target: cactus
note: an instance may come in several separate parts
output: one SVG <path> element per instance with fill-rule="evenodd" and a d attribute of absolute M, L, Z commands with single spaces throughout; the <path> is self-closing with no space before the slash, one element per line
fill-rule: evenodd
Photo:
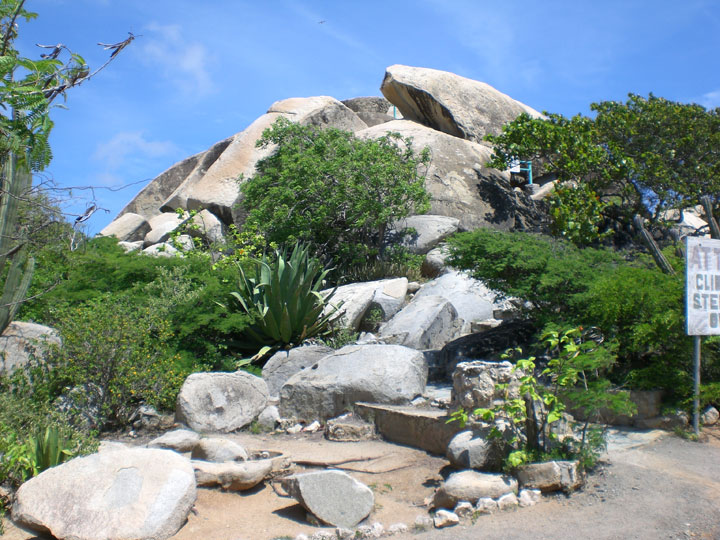
<path fill-rule="evenodd" d="M 30 173 L 18 164 L 17 157 L 12 153 L 7 156 L 2 166 L 0 181 L 0 267 L 5 275 L 5 281 L 0 300 L 0 334 L 4 331 L 12 320 L 20 304 L 24 300 L 31 281 L 34 269 L 34 259 L 28 255 L 26 243 L 18 226 L 18 207 L 20 202 L 28 193 L 32 184 L 32 177 Z"/>

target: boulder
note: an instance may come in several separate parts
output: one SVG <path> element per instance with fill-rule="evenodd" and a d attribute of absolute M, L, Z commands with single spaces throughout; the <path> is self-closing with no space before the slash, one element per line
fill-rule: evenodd
<path fill-rule="evenodd" d="M 154 439 L 146 445 L 150 448 L 157 448 L 168 449 L 180 452 L 191 452 L 200 440 L 200 435 L 191 430 L 183 429 L 177 429 L 168 432 Z"/>
<path fill-rule="evenodd" d="M 50 532 L 55 538 L 81 540 L 134 539 L 161 540 L 173 536 L 184 523 L 196 497 L 195 477 L 189 461 L 176 453 L 166 450 L 135 448 L 95 454 L 75 459 L 47 470 L 22 485 L 18 490 L 12 512 L 13 519 L 22 525 L 43 533 Z"/>
<path fill-rule="evenodd" d="M 352 442 L 376 439 L 377 437 L 374 424 L 367 422 L 353 413 L 348 413 L 338 417 L 328 420 L 325 427 L 324 435 L 328 440 L 340 442 Z"/>
<path fill-rule="evenodd" d="M 382 321 L 388 321 L 399 311 L 405 303 L 408 292 L 408 281 L 405 276 L 400 278 L 396 278 L 380 280 L 367 310 L 366 315 L 374 310 L 380 310 L 380 316 Z"/>
<path fill-rule="evenodd" d="M 224 239 L 225 227 L 221 220 L 208 210 L 202 210 L 193 217 L 188 224 L 187 231 L 190 236 L 196 238 L 201 238 L 206 244 L 211 245 L 221 243 Z"/>
<path fill-rule="evenodd" d="M 224 490 L 241 491 L 251 489 L 261 482 L 272 472 L 273 464 L 270 459 L 239 462 L 232 461 L 222 462 L 214 462 L 198 460 L 191 460 L 195 473 L 195 478 L 198 486 L 221 486 Z"/>
<path fill-rule="evenodd" d="M 33 358 L 38 361 L 42 362 L 48 351 L 48 347 L 61 345 L 61 340 L 57 332 L 50 327 L 34 323 L 17 321 L 11 321 L 0 336 L 0 374 L 10 374 L 13 370 L 27 366 Z"/>
<path fill-rule="evenodd" d="M 140 215 L 128 212 L 122 215 L 117 218 L 100 231 L 99 236 L 114 236 L 120 241 L 132 242 L 144 240 L 145 235 L 149 232 L 151 227 L 146 218 Z"/>
<path fill-rule="evenodd" d="M 712 406 L 708 406 L 703 412 L 700 418 L 701 424 L 707 426 L 715 425 L 720 418 L 720 414 L 716 408 Z"/>
<path fill-rule="evenodd" d="M 128 213 L 135 213 L 149 219 L 161 213 L 160 207 L 167 198 L 189 177 L 194 174 L 203 174 L 207 169 L 230 144 L 232 139 L 228 138 L 213 145 L 210 149 L 185 159 L 175 164 L 155 178 L 136 195 L 121 211 L 118 216 Z"/>
<path fill-rule="evenodd" d="M 503 230 L 536 230 L 546 217 L 544 202 L 533 201 L 527 193 L 514 191 L 510 183 L 510 173 L 486 167 L 493 153 L 491 146 L 460 139 L 408 120 L 396 120 L 359 131 L 356 136 L 366 138 L 379 138 L 391 131 L 412 139 L 413 151 L 418 153 L 427 146 L 432 152 L 432 160 L 425 174 L 425 186 L 431 197 L 429 214 L 458 218 L 460 231 L 485 227 Z"/>
<path fill-rule="evenodd" d="M 541 499 L 541 491 L 534 489 L 524 489 L 519 492 L 518 498 L 518 502 L 520 507 L 526 507 L 533 506 L 538 503 Z"/>
<path fill-rule="evenodd" d="M 270 431 L 274 430 L 281 419 L 279 413 L 278 407 L 274 405 L 270 405 L 265 408 L 259 415 L 257 421 L 258 425 L 262 428 L 266 430 Z"/>
<path fill-rule="evenodd" d="M 394 234 L 399 237 L 402 245 L 408 248 L 411 253 L 418 254 L 426 254 L 443 240 L 452 234 L 458 231 L 459 219 L 457 218 L 439 215 L 415 215 L 397 221 L 393 224 Z M 414 232 L 404 235 L 402 231 L 413 228 Z"/>
<path fill-rule="evenodd" d="M 118 242 L 118 245 L 123 248 L 126 253 L 128 253 L 142 250 L 144 245 L 144 241 L 142 240 L 132 242 L 128 242 L 122 241 Z"/>
<path fill-rule="evenodd" d="M 498 506 L 497 501 L 489 497 L 482 497 L 478 499 L 474 509 L 480 514 L 490 514 L 498 510 Z"/>
<path fill-rule="evenodd" d="M 309 512 L 322 522 L 338 527 L 353 528 L 361 521 L 368 516 L 374 506 L 374 496 L 370 488 L 354 479 L 344 472 L 336 470 L 327 470 L 293 475 L 282 479 L 282 487 Z"/>
<path fill-rule="evenodd" d="M 374 96 L 372 97 L 359 97 L 343 100 L 341 103 L 356 113 L 364 112 L 379 113 L 387 114 L 392 107 L 392 105 L 385 97 Z"/>
<path fill-rule="evenodd" d="M 561 491 L 570 492 L 582 486 L 584 479 L 577 462 L 573 461 L 551 461 L 542 463 L 534 463 L 522 466 L 517 470 L 516 474 L 521 487 L 524 489 L 534 489 L 539 490 L 544 493 L 563 490 Z"/>
<path fill-rule="evenodd" d="M 201 460 L 211 462 L 221 462 L 244 461 L 248 459 L 248 453 L 242 446 L 228 439 L 218 438 L 202 438 L 195 445 L 192 450 L 191 457 L 194 460 Z"/>
<path fill-rule="evenodd" d="M 434 496 L 433 505 L 437 508 L 453 508 L 461 501 L 467 501 L 475 504 L 481 498 L 497 499 L 503 495 L 512 492 L 517 492 L 518 484 L 514 478 L 499 474 L 482 473 L 468 470 L 451 474 L 443 484 L 439 487 Z"/>
<path fill-rule="evenodd" d="M 407 278 L 393 278 L 389 279 L 348 284 L 337 288 L 333 296 L 328 303 L 324 313 L 329 313 L 332 309 L 336 308 L 337 325 L 358 330 L 364 317 L 371 308 L 377 307 L 381 309 L 384 321 L 396 313 L 404 302 L 407 289 Z M 326 295 L 330 293 L 331 289 L 326 289 L 320 293 Z"/>
<path fill-rule="evenodd" d="M 306 345 L 288 350 L 282 350 L 277 352 L 267 361 L 262 370 L 262 378 L 266 382 L 270 396 L 278 396 L 281 388 L 290 377 L 297 373 L 312 366 L 324 357 L 333 352 L 332 348 L 322 345 Z"/>
<path fill-rule="evenodd" d="M 499 510 L 507 510 L 515 508 L 519 505 L 519 500 L 515 493 L 508 493 L 498 498 L 497 502 Z"/>
<path fill-rule="evenodd" d="M 350 345 L 338 350 L 319 361 L 310 369 L 304 370 L 292 376 L 281 389 L 279 409 L 282 417 L 296 417 L 304 421 L 324 420 L 338 416 L 358 402 L 364 401 L 389 404 L 406 404 L 424 391 L 427 375 L 427 366 L 422 353 L 400 345 Z"/>
<path fill-rule="evenodd" d="M 471 518 L 475 510 L 473 505 L 466 501 L 462 501 L 458 503 L 453 511 L 458 517 L 462 519 L 466 519 Z"/>
<path fill-rule="evenodd" d="M 496 293 L 492 291 L 480 281 L 472 278 L 463 273 L 453 270 L 425 284 L 421 290 L 414 296 L 413 303 L 426 296 L 440 296 L 452 303 L 457 313 L 458 317 L 469 323 L 473 321 L 489 319 L 493 317 L 493 312 L 496 307 L 495 301 Z M 499 301 L 496 306 L 501 306 Z"/>
<path fill-rule="evenodd" d="M 266 383 L 260 378 L 242 371 L 231 373 L 216 372 L 210 373 L 194 373 L 187 378 L 181 388 L 177 398 L 176 413 L 176 420 L 199 432 L 231 432 L 250 424 L 267 405 L 268 391 Z"/>
<path fill-rule="evenodd" d="M 142 253 L 146 255 L 158 257 L 169 257 L 181 256 L 180 251 L 170 243 L 165 242 L 163 243 L 155 244 L 143 249 Z"/>
<path fill-rule="evenodd" d="M 382 340 L 388 343 L 394 343 L 419 350 L 434 349 L 439 349 L 456 337 L 462 327 L 463 321 L 459 320 L 457 312 L 451 303 L 441 296 L 421 296 L 419 292 L 414 299 L 380 329 L 379 336 Z"/>
<path fill-rule="evenodd" d="M 421 273 L 424 277 L 433 278 L 440 276 L 449 271 L 449 269 L 446 264 L 446 260 L 449 255 L 449 248 L 444 244 L 431 250 L 426 254 L 421 267 Z"/>
<path fill-rule="evenodd" d="M 491 425 L 484 429 L 475 429 L 462 431 L 453 437 L 448 446 L 446 456 L 453 466 L 459 469 L 474 469 L 484 471 L 500 471 L 509 446 L 502 438 L 495 438 L 490 436 Z"/>
<path fill-rule="evenodd" d="M 207 209 L 226 223 L 241 222 L 244 216 L 237 206 L 240 201 L 239 178 L 247 179 L 254 176 L 257 162 L 272 153 L 275 148 L 271 145 L 258 149 L 255 144 L 265 129 L 270 128 L 275 121 L 281 117 L 306 125 L 330 126 L 351 131 L 355 131 L 365 128 L 366 124 L 359 119 L 356 114 L 334 98 L 326 96 L 305 98 L 292 98 L 274 103 L 265 115 L 258 118 L 247 128 L 233 137 L 231 142 L 218 158 L 203 175 L 192 175 L 175 190 L 162 205 L 162 209 L 184 208 L 188 210 L 198 210 Z"/>
<path fill-rule="evenodd" d="M 447 72 L 426 68 L 394 65 L 387 68 L 381 87 L 382 94 L 398 108 L 405 118 L 418 122 L 453 136 L 479 142 L 488 134 L 500 134 L 503 126 L 524 112 L 535 118 L 542 117 L 540 113 L 502 93 L 487 84 L 469 79 Z"/>
<path fill-rule="evenodd" d="M 145 246 L 166 242 L 170 238 L 170 233 L 183 223 L 187 217 L 186 215 L 179 215 L 175 212 L 164 212 L 153 217 L 149 221 L 151 229 L 145 236 L 144 240 Z"/>
<path fill-rule="evenodd" d="M 452 406 L 456 408 L 462 407 L 466 410 L 473 410 L 477 408 L 491 408 L 499 401 L 504 400 L 506 391 L 508 399 L 515 399 L 519 397 L 519 378 L 524 374 L 520 371 L 513 371 L 513 365 L 507 361 L 498 362 L 478 361 L 459 363 L 453 375 Z M 507 389 L 501 390 L 496 389 L 498 384 L 508 385 Z"/>

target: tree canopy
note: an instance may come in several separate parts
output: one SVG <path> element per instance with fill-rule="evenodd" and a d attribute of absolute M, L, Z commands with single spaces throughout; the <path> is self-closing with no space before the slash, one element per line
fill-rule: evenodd
<path fill-rule="evenodd" d="M 665 210 L 695 206 L 703 195 L 711 196 L 715 208 L 720 207 L 720 109 L 708 110 L 699 105 L 674 102 L 651 94 L 647 97 L 631 94 L 626 102 L 606 101 L 591 104 L 595 118 L 579 115 L 569 118 L 556 114 L 548 114 L 546 118 L 535 119 L 524 114 L 508 125 L 500 135 L 486 137 L 497 147 L 491 165 L 498 168 L 506 168 L 516 160 L 532 160 L 535 176 L 553 173 L 562 181 L 570 181 L 583 186 L 585 202 L 596 198 L 601 202 L 594 210 L 606 220 L 628 224 L 634 215 L 639 214 L 654 224 L 661 223 Z"/>

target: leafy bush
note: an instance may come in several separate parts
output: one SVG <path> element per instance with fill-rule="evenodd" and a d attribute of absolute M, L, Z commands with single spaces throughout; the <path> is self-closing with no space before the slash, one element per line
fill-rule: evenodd
<path fill-rule="evenodd" d="M 242 204 L 249 214 L 246 222 L 264 234 L 267 240 L 279 244 L 300 240 L 311 244 L 313 249 L 322 256 L 332 259 L 334 265 L 345 267 L 383 257 L 384 241 L 393 221 L 413 213 L 425 213 L 429 208 L 429 196 L 424 187 L 424 177 L 417 170 L 429 162 L 429 151 L 423 150 L 416 158 L 410 140 L 392 133 L 375 140 L 356 139 L 350 132 L 299 125 L 280 118 L 258 141 L 258 146 L 278 145 L 275 153 L 257 163 L 257 174 L 240 185 L 244 198 Z"/>
<path fill-rule="evenodd" d="M 324 285 L 328 270 L 324 270 L 320 262 L 309 255 L 309 247 L 297 243 L 288 258 L 287 248 L 276 250 L 272 259 L 265 256 L 255 260 L 254 277 L 248 278 L 240 266 L 239 290 L 231 293 L 232 297 L 243 312 L 255 317 L 255 323 L 244 330 L 244 334 L 255 344 L 272 346 L 298 344 L 308 338 L 327 334 L 333 313 L 322 314 L 327 302 L 332 296 L 333 292 L 324 297 L 319 293 Z"/>
<path fill-rule="evenodd" d="M 520 297 L 531 302 L 533 308 L 529 313 L 542 327 L 548 324 L 597 327 L 606 340 L 617 342 L 617 362 L 608 375 L 613 382 L 636 388 L 664 388 L 671 398 L 682 399 L 691 389 L 690 367 L 692 356 L 692 340 L 685 335 L 682 269 L 682 262 L 670 253 L 665 253 L 679 271 L 675 277 L 662 273 L 649 258 L 640 254 L 623 254 L 609 249 L 579 248 L 567 242 L 542 236 L 519 233 L 504 233 L 482 230 L 457 235 L 452 239 L 450 264 L 470 271 L 474 277 L 485 280 L 489 286 L 507 295 Z M 706 371 L 719 364 L 720 353 L 709 339 L 703 350 L 703 362 L 708 365 Z"/>

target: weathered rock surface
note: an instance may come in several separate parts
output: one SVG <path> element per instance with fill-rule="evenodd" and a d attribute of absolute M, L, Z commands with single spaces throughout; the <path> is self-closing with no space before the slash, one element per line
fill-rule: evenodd
<path fill-rule="evenodd" d="M 179 250 L 171 244 L 166 242 L 163 242 L 149 246 L 142 250 L 142 253 L 146 255 L 158 257 L 174 257 L 179 254 Z"/>
<path fill-rule="evenodd" d="M 472 410 L 479 408 L 492 408 L 497 400 L 503 400 L 506 390 L 499 390 L 495 387 L 499 384 L 507 384 L 508 398 L 513 399 L 519 397 L 519 382 L 518 378 L 523 373 L 519 371 L 513 372 L 513 366 L 509 361 L 497 362 L 475 361 L 459 363 L 453 375 L 452 406 Z"/>
<path fill-rule="evenodd" d="M 164 201 L 186 180 L 192 175 L 201 176 L 208 169 L 231 142 L 231 137 L 213 145 L 210 149 L 185 159 L 169 168 L 154 179 L 146 186 L 123 208 L 118 217 L 126 213 L 135 213 L 149 219 L 161 212 L 160 208 Z"/>
<path fill-rule="evenodd" d="M 443 240 L 458 230 L 459 222 L 458 218 L 439 215 L 415 215 L 399 220 L 392 225 L 394 229 L 400 236 L 403 230 L 414 229 L 415 232 L 406 235 L 402 235 L 402 240 L 401 244 L 408 248 L 409 251 L 416 254 L 426 254 Z"/>
<path fill-rule="evenodd" d="M 11 321 L 0 337 L 0 374 L 9 374 L 15 369 L 28 365 L 33 357 L 41 363 L 45 356 L 49 346 L 60 345 L 61 340 L 57 332 L 50 327 L 34 323 L 17 321 Z"/>
<path fill-rule="evenodd" d="M 503 495 L 512 492 L 517 492 L 518 484 L 514 478 L 505 475 L 484 473 L 473 471 L 461 471 L 450 475 L 435 493 L 433 504 L 436 508 L 453 508 L 461 501 L 467 501 L 474 504 L 481 498 L 497 499 Z"/>
<path fill-rule="evenodd" d="M 381 339 L 389 343 L 394 343 L 419 350 L 432 349 L 440 349 L 458 335 L 463 325 L 453 305 L 446 299 L 440 296 L 425 295 L 421 297 L 419 292 L 414 299 L 380 329 L 379 335 Z"/>
<path fill-rule="evenodd" d="M 317 362 L 314 367 L 300 372 L 291 377 L 281 389 L 279 409 L 282 417 L 295 417 L 309 422 L 316 419 L 324 420 L 338 416 L 359 401 L 394 404 L 405 404 L 424 391 L 427 375 L 427 367 L 422 353 L 408 348 L 396 345 L 350 345 L 343 348 Z"/>
<path fill-rule="evenodd" d="M 449 255 L 449 249 L 444 244 L 429 251 L 424 258 L 421 268 L 422 275 L 429 278 L 435 278 L 449 271 L 446 261 Z"/>
<path fill-rule="evenodd" d="M 710 426 L 716 424 L 720 418 L 720 413 L 716 408 L 712 406 L 708 406 L 703 412 L 700 418 L 702 425 Z"/>
<path fill-rule="evenodd" d="M 194 460 L 200 460 L 212 462 L 221 462 L 244 461 L 248 459 L 248 453 L 242 446 L 228 439 L 218 438 L 202 438 L 195 445 L 192 450 L 191 457 Z"/>
<path fill-rule="evenodd" d="M 374 495 L 368 487 L 343 472 L 335 470 L 327 470 L 294 475 L 282 479 L 282 487 L 306 509 L 321 521 L 328 524 L 340 527 L 353 528 L 370 513 L 374 504 Z"/>
<path fill-rule="evenodd" d="M 498 510 L 498 506 L 497 501 L 489 497 L 480 497 L 475 506 L 476 511 L 481 514 L 490 514 Z"/>
<path fill-rule="evenodd" d="M 323 345 L 307 345 L 287 350 L 282 350 L 277 352 L 267 361 L 262 370 L 262 377 L 265 381 L 268 387 L 269 394 L 272 396 L 278 396 L 281 388 L 290 377 L 296 373 L 311 367 L 321 359 L 334 351 L 331 348 Z"/>
<path fill-rule="evenodd" d="M 150 448 L 157 448 L 168 449 L 180 452 L 191 452 L 200 440 L 200 435 L 191 430 L 183 429 L 177 429 L 168 432 L 150 441 L 147 446 Z"/>
<path fill-rule="evenodd" d="M 487 84 L 469 79 L 447 72 L 426 68 L 394 65 L 387 68 L 381 87 L 382 94 L 400 110 L 404 117 L 416 121 L 453 136 L 480 142 L 486 134 L 499 134 L 505 124 L 513 120 L 524 112 L 536 118 L 541 117 L 540 113 L 502 93 Z"/>
<path fill-rule="evenodd" d="M 495 301 L 496 293 L 492 291 L 480 281 L 474 279 L 460 272 L 452 270 L 427 283 L 423 287 L 416 295 L 412 302 L 416 302 L 426 296 L 440 296 L 451 302 L 460 318 L 468 322 L 493 318 L 493 312 L 496 307 Z"/>
<path fill-rule="evenodd" d="M 366 124 L 353 112 L 337 100 L 327 96 L 304 98 L 291 98 L 274 103 L 266 114 L 257 119 L 247 128 L 233 137 L 229 145 L 203 175 L 192 175 L 179 186 L 162 205 L 163 209 L 173 210 L 179 207 L 191 210 L 207 209 L 227 223 L 242 221 L 242 214 L 236 207 L 240 199 L 238 178 L 241 174 L 246 179 L 254 176 L 256 163 L 273 151 L 273 147 L 256 148 L 255 143 L 261 136 L 263 131 L 268 128 L 280 117 L 306 125 L 330 126 L 353 131 L 365 128 Z"/>
<path fill-rule="evenodd" d="M 165 212 L 157 215 L 150 219 L 149 222 L 151 229 L 145 236 L 144 240 L 145 246 L 166 242 L 170 238 L 170 233 L 176 229 L 188 216 L 181 216 L 174 212 Z"/>
<path fill-rule="evenodd" d="M 516 507 L 519 505 L 519 501 L 515 493 L 508 493 L 498 498 L 497 502 L 499 510 L 508 510 Z"/>
<path fill-rule="evenodd" d="M 267 430 L 274 430 L 281 418 L 280 419 L 279 411 L 276 405 L 270 405 L 265 408 L 259 415 L 257 421 L 259 426 Z"/>
<path fill-rule="evenodd" d="M 359 131 L 356 136 L 366 138 L 379 138 L 389 131 L 396 132 L 405 137 L 412 137 L 413 151 L 417 153 L 427 146 L 432 150 L 432 160 L 426 173 L 425 186 L 431 197 L 430 214 L 458 218 L 460 231 L 486 227 L 503 230 L 536 229 L 544 218 L 543 203 L 534 201 L 526 193 L 513 190 L 510 184 L 510 173 L 484 167 L 494 153 L 490 146 L 460 139 L 408 120 L 396 120 Z"/>
<path fill-rule="evenodd" d="M 500 355 L 509 348 L 518 346 L 525 347 L 535 333 L 535 329 L 530 321 L 523 320 L 508 321 L 495 328 L 476 334 L 472 334 L 458 338 L 449 343 L 441 350 L 438 361 L 439 368 L 443 368 L 447 378 L 452 377 L 458 363 L 473 360 L 500 360 Z"/>
<path fill-rule="evenodd" d="M 342 103 L 355 113 L 364 112 L 383 113 L 387 114 L 392 107 L 392 105 L 388 100 L 383 97 L 375 96 L 369 97 L 360 97 L 343 100 Z"/>
<path fill-rule="evenodd" d="M 220 486 L 224 489 L 232 491 L 244 491 L 254 487 L 265 479 L 272 472 L 273 464 L 270 459 L 239 462 L 234 461 L 214 462 L 199 460 L 192 460 L 197 486 Z"/>
<path fill-rule="evenodd" d="M 433 521 L 435 528 L 444 528 L 452 526 L 459 524 L 459 518 L 457 514 L 447 510 L 441 509 L 436 512 L 434 516 Z"/>
<path fill-rule="evenodd" d="M 526 507 L 533 506 L 538 503 L 541 499 L 541 491 L 536 489 L 524 489 L 519 492 L 518 498 L 518 502 L 520 507 Z"/>
<path fill-rule="evenodd" d="M 175 534 L 185 521 L 196 497 L 196 485 L 193 470 L 188 460 L 171 451 L 154 449 L 122 449 L 78 458 L 45 471 L 19 488 L 13 510 L 13 519 L 23 525 L 41 532 L 48 532 L 58 539 L 88 540 L 127 539 L 163 540 Z"/>
<path fill-rule="evenodd" d="M 408 281 L 406 277 L 396 278 L 380 280 L 365 315 L 366 316 L 374 310 L 380 310 L 381 321 L 389 321 L 402 307 L 405 303 L 408 292 Z"/>
<path fill-rule="evenodd" d="M 404 302 L 407 289 L 407 278 L 394 278 L 367 282 L 353 283 L 339 287 L 329 301 L 324 313 L 328 313 L 337 306 L 337 325 L 359 330 L 363 317 L 374 307 L 381 309 L 383 320 L 386 320 L 397 312 Z M 330 294 L 331 288 L 320 292 L 324 294 Z"/>
<path fill-rule="evenodd" d="M 199 432 L 230 432 L 250 424 L 267 405 L 268 391 L 265 381 L 246 372 L 239 371 L 232 373 L 193 373 L 186 379 L 177 397 L 176 420 Z"/>
<path fill-rule="evenodd" d="M 207 210 L 202 210 L 193 217 L 188 224 L 187 231 L 190 236 L 202 239 L 206 244 L 210 245 L 222 242 L 224 238 L 225 227 L 221 220 L 213 214 Z"/>
<path fill-rule="evenodd" d="M 123 248 L 126 253 L 138 251 L 143 249 L 144 243 L 143 239 L 138 241 L 132 242 L 118 241 L 118 245 Z"/>
<path fill-rule="evenodd" d="M 133 213 L 125 213 L 117 218 L 100 231 L 99 236 L 114 236 L 120 241 L 132 242 L 139 241 L 143 241 L 145 236 L 150 230 L 150 225 L 146 218 L 140 215 Z"/>
<path fill-rule="evenodd" d="M 551 461 L 549 462 L 528 464 L 519 468 L 517 472 L 517 477 L 519 482 L 523 489 L 537 489 L 544 493 L 563 490 L 562 491 L 570 492 L 582 486 L 584 479 L 577 462 L 571 461 Z"/>

